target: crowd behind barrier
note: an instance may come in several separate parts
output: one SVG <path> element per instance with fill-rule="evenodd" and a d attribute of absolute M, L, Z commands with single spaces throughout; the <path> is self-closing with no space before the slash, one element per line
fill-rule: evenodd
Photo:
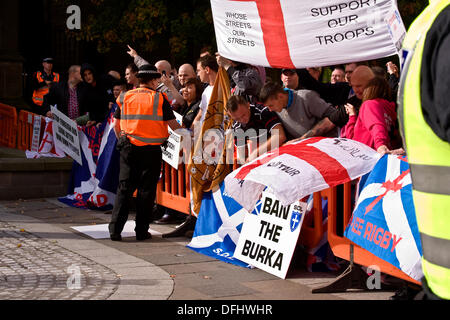
<path fill-rule="evenodd" d="M 310 249 L 316 247 L 327 233 L 326 237 L 333 252 L 337 257 L 368 267 L 372 265 L 378 265 L 381 272 L 388 274 L 413 283 L 420 284 L 390 264 L 378 258 L 366 250 L 354 244 L 344 237 L 338 226 L 345 229 L 351 219 L 353 206 L 352 201 L 351 182 L 343 184 L 344 193 L 339 193 L 340 201 L 343 205 L 343 210 L 338 210 L 337 203 L 336 187 L 314 193 L 312 215 L 304 223 L 300 234 L 299 243 Z M 180 164 L 178 170 L 163 162 L 161 170 L 161 177 L 157 186 L 156 203 L 162 206 L 179 212 L 188 216 L 192 215 L 191 182 L 187 164 Z M 0 145 L 23 150 L 30 150 L 32 142 L 34 119 L 41 116 L 34 113 L 22 110 L 17 118 L 16 108 L 0 104 Z M 239 87 L 244 82 L 246 74 L 251 74 L 252 79 L 257 78 L 257 72 L 251 66 L 238 64 L 218 56 L 217 61 L 220 67 L 228 67 L 231 84 L 231 93 L 246 96 L 252 104 L 258 101 L 253 87 L 261 88 L 264 84 L 259 80 L 251 84 L 251 88 Z M 305 77 L 306 72 L 312 77 L 313 68 L 303 70 L 297 74 L 296 70 L 283 69 L 281 79 L 290 102 L 292 98 L 290 90 L 302 90 L 306 82 L 311 90 L 317 90 L 320 94 L 336 84 L 335 78 L 329 85 L 326 79 L 322 79 L 321 84 Z M 164 70 L 164 84 L 161 88 L 176 106 L 182 104 L 178 100 L 183 99 L 182 77 L 178 78 L 176 74 L 171 77 L 171 81 Z M 340 81 L 330 92 L 343 89 L 339 96 L 345 96 L 339 105 L 333 106 L 342 113 L 349 113 L 346 106 L 342 104 L 354 92 L 350 84 L 344 80 L 344 74 L 349 77 L 358 65 L 354 65 L 352 70 L 343 67 Z M 200 127 L 204 118 L 200 119 L 200 115 L 204 115 L 210 98 L 197 92 L 197 98 L 191 100 L 199 102 L 199 97 L 202 97 L 196 120 L 190 121 L 190 125 L 197 125 L 200 120 Z M 135 88 L 138 84 L 135 77 L 137 69 L 128 67 L 126 78 L 129 88 Z M 304 138 L 309 136 L 316 127 L 305 127 L 299 136 L 289 138 Z M 328 201 L 328 221 L 324 223 L 324 214 L 322 206 L 324 200 Z M 284 79 L 293 74 L 297 75 L 297 80 L 294 84 Z M 330 102 L 327 95 L 316 95 L 315 99 L 324 99 L 323 103 Z M 130 48 L 130 54 L 137 62 L 140 58 L 135 51 Z M 207 66 L 203 67 L 199 61 L 197 65 L 197 75 L 199 68 L 205 70 L 214 69 Z M 284 112 L 272 106 L 268 108 L 273 114 Z M 180 95 L 171 95 L 169 91 L 175 89 L 177 84 Z M 235 160 L 231 168 L 236 169 L 241 166 Z M 390 78 L 396 72 L 391 72 L 392 64 L 388 68 Z M 193 67 L 189 72 L 191 77 L 196 77 Z M 321 118 L 331 117 L 328 111 Z M 269 94 L 266 98 L 266 104 L 272 98 Z M 45 118 L 41 117 L 41 124 L 45 124 Z M 314 125 L 319 125 L 323 122 L 315 121 Z M 209 86 L 214 83 L 210 77 Z M 298 75 L 303 76 L 299 82 Z M 41 136 L 44 125 L 41 125 Z M 120 97 L 114 93 L 116 99 Z M 396 78 L 398 82 L 398 70 Z M 87 123 L 92 125 L 97 123 Z"/>

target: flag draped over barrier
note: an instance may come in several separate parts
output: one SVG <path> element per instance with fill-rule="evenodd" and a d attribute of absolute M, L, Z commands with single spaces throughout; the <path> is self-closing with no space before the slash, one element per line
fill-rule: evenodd
<path fill-rule="evenodd" d="M 203 193 L 219 185 L 230 171 L 227 165 L 218 164 L 223 157 L 224 152 L 215 154 L 218 150 L 222 150 L 225 148 L 219 148 L 215 145 L 211 148 L 214 143 L 219 144 L 224 141 L 224 133 L 231 125 L 231 120 L 225 119 L 225 106 L 230 95 L 230 86 L 228 76 L 224 68 L 220 67 L 217 76 L 203 123 L 200 132 L 195 134 L 196 139 L 192 159 L 188 167 L 191 178 L 191 209 L 194 215 L 198 215 L 203 197 Z M 206 136 L 210 134 L 209 138 Z"/>
<path fill-rule="evenodd" d="M 249 211 L 253 209 L 264 188 L 268 187 L 279 200 L 282 205 L 289 205 L 302 198 L 311 194 L 355 179 L 371 171 L 380 156 L 375 150 L 357 141 L 339 138 L 329 138 L 317 137 L 286 145 L 265 154 L 229 174 L 225 180 L 226 192 L 245 208 Z"/>
<path fill-rule="evenodd" d="M 401 40 L 406 33 L 394 0 L 326 0 L 316 1 L 282 0 L 211 0 L 215 31 L 219 53 L 228 59 L 272 68 L 300 68 L 341 64 L 350 62 L 370 60 L 397 54 Z"/>
<path fill-rule="evenodd" d="M 53 121 L 49 118 L 45 118 L 46 123 L 43 136 L 38 149 L 35 151 L 25 150 L 26 156 L 28 158 L 36 159 L 43 157 L 56 157 L 61 158 L 66 156 L 64 152 L 59 148 L 55 144 L 53 138 Z"/>
<path fill-rule="evenodd" d="M 114 202 L 118 184 L 119 172 L 119 153 L 115 148 L 117 140 L 113 128 L 113 116 L 116 105 L 111 110 L 105 121 L 98 128 L 95 126 L 89 127 L 83 127 L 79 133 L 83 165 L 74 162 L 67 196 L 57 199 L 66 204 L 76 207 L 104 210 L 108 210 L 112 209 Z"/>
<path fill-rule="evenodd" d="M 413 279 L 420 280 L 423 276 L 421 265 L 422 250 L 412 195 L 412 185 L 409 166 L 405 158 L 386 154 L 376 165 L 364 185 L 358 199 L 351 222 L 344 233 L 347 238 L 380 258 L 390 263 L 404 272 Z"/>

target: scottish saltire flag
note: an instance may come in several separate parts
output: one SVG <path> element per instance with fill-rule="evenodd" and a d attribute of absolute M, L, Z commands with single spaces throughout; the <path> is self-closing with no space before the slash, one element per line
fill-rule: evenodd
<path fill-rule="evenodd" d="M 210 192 L 204 193 L 193 237 L 188 247 L 193 250 L 208 256 L 243 267 L 250 267 L 249 265 L 233 257 L 243 224 L 245 215 L 247 211 L 225 192 L 224 182 L 222 182 L 219 189 L 215 192 Z M 254 210 L 260 209 L 260 205 Z"/>
<path fill-rule="evenodd" d="M 344 233 L 347 238 L 380 258 L 390 263 L 415 280 L 420 280 L 423 275 L 421 265 L 422 250 L 413 201 L 411 178 L 409 166 L 405 157 L 390 155 L 385 155 L 378 161 L 363 187 L 354 210 L 351 222 Z"/>
<path fill-rule="evenodd" d="M 115 148 L 117 140 L 113 128 L 113 116 L 117 105 L 114 105 L 107 117 L 99 127 L 94 126 L 90 127 L 81 127 L 79 134 L 80 142 L 82 153 L 82 167 L 74 161 L 69 186 L 68 195 L 57 200 L 67 204 L 76 207 L 90 209 L 109 210 L 113 207 L 119 179 L 119 153 Z"/>

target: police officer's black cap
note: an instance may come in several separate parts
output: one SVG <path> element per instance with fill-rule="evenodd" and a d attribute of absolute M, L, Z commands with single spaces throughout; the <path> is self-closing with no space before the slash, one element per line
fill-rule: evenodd
<path fill-rule="evenodd" d="M 296 73 L 296 69 L 282 69 L 281 72 L 283 73 L 287 72 L 288 73 Z"/>
<path fill-rule="evenodd" d="M 49 57 L 48 58 L 44 58 L 43 61 L 44 62 L 48 63 L 52 63 L 53 65 L 53 58 Z"/>
<path fill-rule="evenodd" d="M 140 69 L 139 70 L 135 77 L 142 78 L 144 77 L 149 78 L 160 78 L 161 76 L 161 74 L 159 73 L 154 65 L 146 64 L 142 66 L 138 68 Z"/>

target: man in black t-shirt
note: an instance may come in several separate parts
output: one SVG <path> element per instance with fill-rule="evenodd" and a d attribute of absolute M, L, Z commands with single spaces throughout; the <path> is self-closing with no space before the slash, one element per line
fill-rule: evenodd
<path fill-rule="evenodd" d="M 262 105 L 252 105 L 243 96 L 232 96 L 228 101 L 226 107 L 228 114 L 234 121 L 232 128 L 234 132 L 235 144 L 238 149 L 238 156 L 243 148 L 247 144 L 249 140 L 257 145 L 252 145 L 247 161 L 250 161 L 261 155 L 267 151 L 277 148 L 283 144 L 286 140 L 284 129 L 276 113 L 271 111 L 266 107 Z M 242 155 L 238 158 L 242 159 Z"/>

